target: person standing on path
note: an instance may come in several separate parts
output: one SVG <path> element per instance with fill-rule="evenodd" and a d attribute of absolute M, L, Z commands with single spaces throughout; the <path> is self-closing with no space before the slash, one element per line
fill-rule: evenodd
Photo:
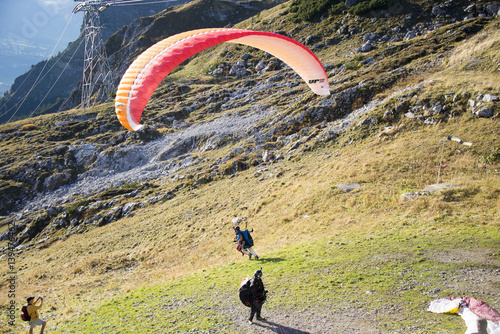
<path fill-rule="evenodd" d="M 30 323 L 29 321 L 30 329 L 29 334 L 33 334 L 33 329 L 37 326 L 41 326 L 41 329 L 40 334 L 43 334 L 44 331 L 46 326 L 46 321 L 40 319 L 38 310 L 43 306 L 43 298 L 41 297 L 37 297 L 39 298 L 35 301 L 34 302 L 35 297 L 31 297 L 27 298 L 28 305 L 27 307 L 27 311 L 30 317 Z M 40 301 L 40 305 L 35 305 L 39 302 L 37 301 Z"/>
<path fill-rule="evenodd" d="M 262 281 L 262 270 L 258 270 L 254 273 L 254 277 L 250 281 L 250 302 L 251 312 L 248 322 L 252 325 L 254 316 L 256 315 L 256 319 L 260 321 L 266 319 L 261 316 L 261 312 L 262 306 L 266 299 L 267 290 L 265 290 L 264 285 Z"/>

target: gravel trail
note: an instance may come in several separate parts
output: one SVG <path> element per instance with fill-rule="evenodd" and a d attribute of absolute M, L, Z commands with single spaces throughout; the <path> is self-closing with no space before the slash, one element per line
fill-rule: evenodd
<path fill-rule="evenodd" d="M 172 150 L 181 142 L 195 137 L 206 136 L 219 136 L 230 135 L 243 137 L 261 121 L 271 116 L 274 111 L 271 107 L 270 109 L 260 110 L 242 116 L 226 114 L 210 122 L 195 124 L 172 134 L 168 134 L 157 140 L 141 145 L 129 145 L 116 151 L 111 159 L 106 156 L 107 152 L 101 152 L 98 157 L 98 161 L 86 172 L 79 177 L 77 182 L 60 188 L 49 193 L 45 193 L 38 196 L 25 206 L 25 210 L 34 210 L 40 207 L 45 207 L 62 202 L 76 195 L 89 194 L 105 190 L 110 187 L 136 181 L 143 181 L 169 177 L 179 168 L 168 168 L 166 162 L 161 158 L 168 150 Z"/>

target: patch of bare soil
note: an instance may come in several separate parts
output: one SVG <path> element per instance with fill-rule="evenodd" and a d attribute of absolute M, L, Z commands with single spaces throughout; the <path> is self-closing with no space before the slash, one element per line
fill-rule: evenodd
<path fill-rule="evenodd" d="M 426 255 L 428 259 L 438 261 L 444 263 L 478 263 L 490 265 L 496 265 L 500 266 L 500 259 L 496 257 L 491 255 L 493 251 L 489 249 L 484 249 L 470 250 L 461 248 L 459 244 L 457 247 L 451 250 L 445 250 L 431 253 Z"/>
<path fill-rule="evenodd" d="M 373 314 L 365 313 L 359 310 L 333 310 L 334 306 L 332 306 L 332 310 L 309 310 L 294 312 L 273 311 L 268 315 L 264 321 L 254 321 L 253 325 L 247 322 L 248 312 L 238 317 L 239 323 L 234 329 L 242 330 L 246 333 L 264 333 L 297 334 L 330 333 L 337 333 L 350 334 L 363 333 L 368 334 L 381 333 L 376 327 L 376 316 Z"/>
<path fill-rule="evenodd" d="M 227 295 L 224 302 L 216 307 L 221 314 L 229 317 L 233 322 L 229 325 L 225 324 L 223 328 L 218 328 L 207 333 L 238 332 L 261 334 L 275 333 L 284 334 L 329 334 L 333 333 L 352 334 L 409 333 L 423 333 L 422 324 L 432 320 L 426 319 L 426 309 L 428 305 L 421 304 L 421 314 L 414 316 L 417 323 L 396 331 L 382 328 L 381 324 L 389 319 L 396 321 L 406 318 L 404 309 L 390 304 L 390 300 L 381 304 L 376 311 L 368 311 L 354 307 L 350 308 L 333 305 L 325 309 L 316 308 L 300 311 L 285 310 L 278 307 L 267 308 L 265 303 L 261 314 L 267 319 L 249 324 L 248 319 L 251 310 L 242 305 L 236 297 Z M 429 304 L 432 300 L 447 297 L 475 297 L 479 294 L 486 297 L 485 301 L 494 307 L 498 307 L 500 291 L 500 260 L 496 257 L 491 255 L 492 250 L 484 249 L 470 250 L 459 248 L 448 251 L 434 251 L 426 254 L 427 260 L 438 261 L 443 263 L 464 264 L 459 269 L 451 271 L 443 271 L 432 279 L 438 286 L 431 286 L 429 282 L 407 282 L 409 287 L 421 286 L 423 293 L 428 295 Z M 463 292 L 467 294 L 462 296 L 449 296 L 442 293 L 444 288 Z M 462 320 L 458 316 L 455 321 L 461 324 Z M 435 323 L 438 328 L 440 323 Z"/>

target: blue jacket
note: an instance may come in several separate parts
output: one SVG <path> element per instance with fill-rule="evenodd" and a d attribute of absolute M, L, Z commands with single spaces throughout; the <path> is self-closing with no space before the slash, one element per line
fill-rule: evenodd
<path fill-rule="evenodd" d="M 253 240 L 247 228 L 246 230 L 238 232 L 235 238 L 236 243 L 242 239 L 243 239 L 243 243 L 242 245 L 244 249 L 249 248 L 253 246 Z"/>

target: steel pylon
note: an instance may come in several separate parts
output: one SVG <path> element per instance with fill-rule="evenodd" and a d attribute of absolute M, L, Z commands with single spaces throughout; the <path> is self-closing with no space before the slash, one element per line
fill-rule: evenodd
<path fill-rule="evenodd" d="M 83 32 L 85 41 L 84 60 L 82 83 L 82 96 L 81 107 L 86 109 L 98 101 L 106 100 L 112 91 L 113 87 L 110 69 L 101 31 L 100 13 L 110 5 L 104 1 L 96 0 L 88 0 L 86 1 L 80 1 L 73 10 L 73 12 L 84 11 L 84 17 Z M 92 102 L 92 97 L 97 94 Z"/>

